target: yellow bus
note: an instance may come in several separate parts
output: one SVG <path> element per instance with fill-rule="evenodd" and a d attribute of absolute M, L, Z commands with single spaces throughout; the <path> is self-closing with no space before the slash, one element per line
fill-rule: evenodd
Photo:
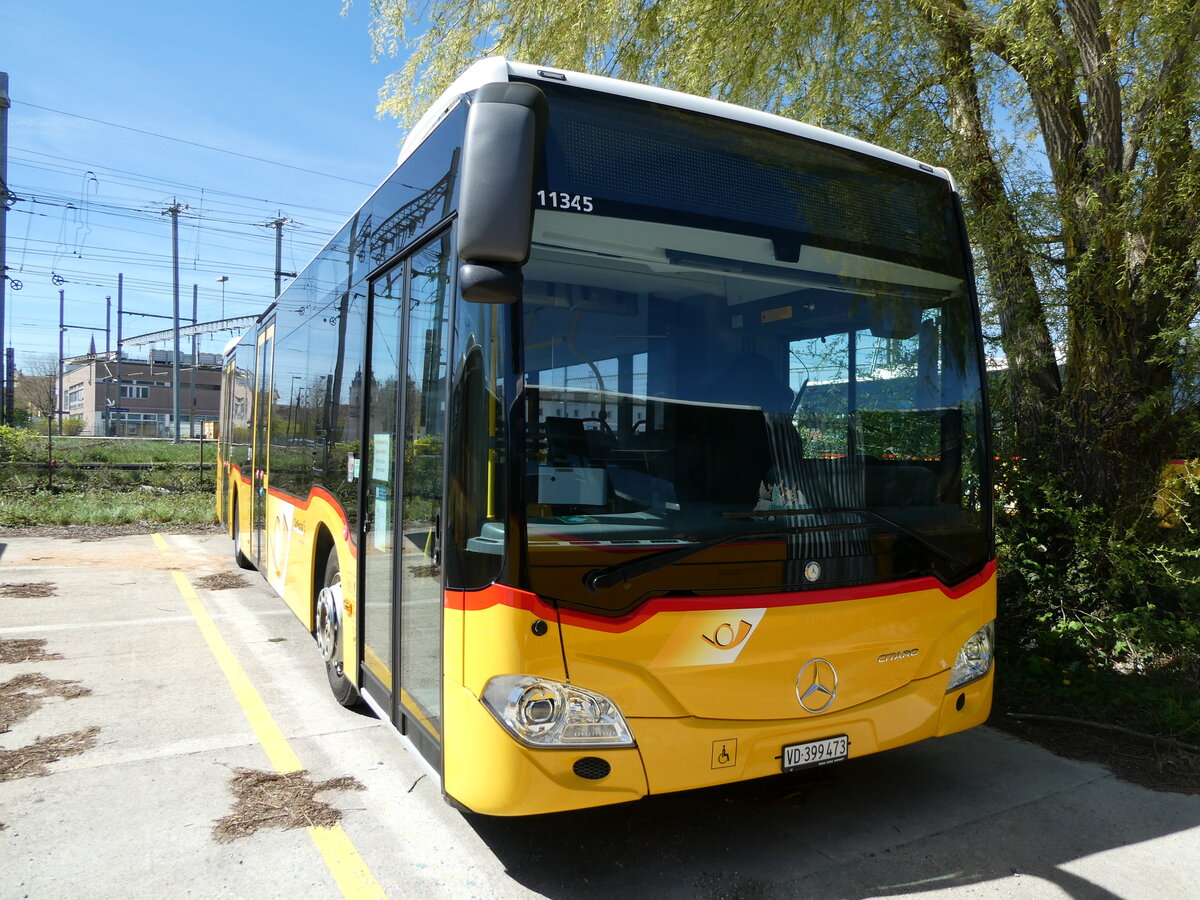
<path fill-rule="evenodd" d="M 946 171 L 831 132 L 748 109 L 657 88 L 488 58 L 466 70 L 411 131 L 395 170 L 226 356 L 216 504 L 240 565 L 256 567 L 315 636 L 337 701 L 366 704 L 403 739 L 453 803 L 482 814 L 519 815 L 583 808 L 833 764 L 983 723 L 991 707 L 995 580 L 988 416 L 979 318 L 958 192 Z"/>

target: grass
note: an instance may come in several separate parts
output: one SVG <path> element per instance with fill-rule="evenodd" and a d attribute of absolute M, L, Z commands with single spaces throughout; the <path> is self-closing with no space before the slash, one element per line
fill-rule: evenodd
<path fill-rule="evenodd" d="M 27 493 L 0 493 L 0 527 L 17 527 L 43 525 L 118 525 L 142 523 L 206 527 L 216 523 L 213 490 L 164 493 L 134 488 L 121 491 L 90 490 L 55 493 L 43 490 Z"/>
<path fill-rule="evenodd" d="M 167 440 L 61 437 L 54 435 L 50 444 L 54 461 L 60 465 L 93 462 L 126 463 L 170 463 L 199 465 L 201 459 L 201 441 L 190 440 L 175 444 Z M 47 435 L 15 430 L 8 442 L 0 440 L 0 458 L 6 448 L 13 460 L 41 463 L 46 461 L 48 450 Z M 203 441 L 203 463 L 209 467 L 216 462 L 216 441 Z"/>
<path fill-rule="evenodd" d="M 179 443 L 154 440 L 53 437 L 53 468 L 47 466 L 47 437 L 43 434 L 0 426 L 0 527 L 57 526 L 98 526 L 144 524 L 207 527 L 216 523 L 214 504 L 216 445 L 213 441 Z M 153 464 L 153 468 L 135 469 L 78 468 L 94 464 Z"/>

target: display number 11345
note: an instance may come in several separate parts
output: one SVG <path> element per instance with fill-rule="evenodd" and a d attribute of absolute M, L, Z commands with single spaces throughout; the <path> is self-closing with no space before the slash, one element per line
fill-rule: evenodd
<path fill-rule="evenodd" d="M 563 210 L 573 210 L 588 213 L 592 212 L 594 208 L 592 197 L 564 192 L 538 190 L 537 194 L 539 206 Z"/>

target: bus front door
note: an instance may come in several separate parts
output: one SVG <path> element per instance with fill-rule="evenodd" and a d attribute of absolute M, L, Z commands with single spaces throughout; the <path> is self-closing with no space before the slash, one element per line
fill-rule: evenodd
<path fill-rule="evenodd" d="M 443 597 L 439 547 L 443 488 L 450 259 L 448 237 L 433 240 L 371 282 L 368 412 L 364 446 L 361 589 L 363 625 L 363 689 L 436 770 L 441 768 L 441 636 Z"/>

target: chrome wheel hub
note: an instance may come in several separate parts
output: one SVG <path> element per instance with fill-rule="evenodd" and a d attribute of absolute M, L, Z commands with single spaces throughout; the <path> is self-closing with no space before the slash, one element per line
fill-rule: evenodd
<path fill-rule="evenodd" d="M 341 587 L 340 582 L 322 589 L 318 595 L 316 607 L 316 638 L 323 657 L 327 663 L 333 662 L 336 650 L 338 633 L 340 626 Z"/>

